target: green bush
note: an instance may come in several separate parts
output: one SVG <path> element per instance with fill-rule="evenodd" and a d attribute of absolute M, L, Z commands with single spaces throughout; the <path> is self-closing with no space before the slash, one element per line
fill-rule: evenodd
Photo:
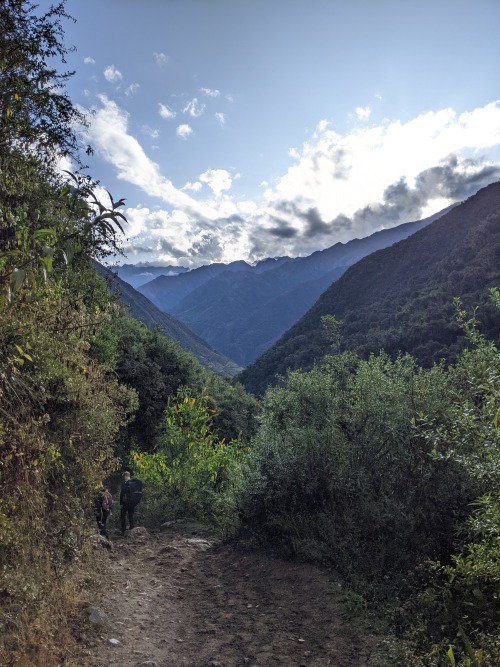
<path fill-rule="evenodd" d="M 329 357 L 310 371 L 289 373 L 283 387 L 268 389 L 264 398 L 261 425 L 252 443 L 251 465 L 246 498 L 246 516 L 264 530 L 269 537 L 282 543 L 292 553 L 332 564 L 366 595 L 386 595 L 390 587 L 394 593 L 403 585 L 406 573 L 424 559 L 438 557 L 449 548 L 453 539 L 455 522 L 467 497 L 467 475 L 455 461 L 435 461 L 430 455 L 432 447 L 414 428 L 411 419 L 421 411 L 438 416 L 447 410 L 450 388 L 445 371 L 440 366 L 426 372 L 419 369 L 410 357 L 402 357 L 393 362 L 384 354 L 363 361 L 348 353 Z"/>
<path fill-rule="evenodd" d="M 198 394 L 187 388 L 181 388 L 166 409 L 163 424 L 163 432 L 153 453 L 132 451 L 130 462 L 143 482 L 145 490 L 143 504 L 143 515 L 150 526 L 158 526 L 164 519 L 182 516 L 193 517 L 208 523 L 224 534 L 233 531 L 238 524 L 239 498 L 243 478 L 242 471 L 246 463 L 247 451 L 241 441 L 220 439 L 212 430 L 213 410 L 209 408 L 210 401 L 205 389 Z"/>

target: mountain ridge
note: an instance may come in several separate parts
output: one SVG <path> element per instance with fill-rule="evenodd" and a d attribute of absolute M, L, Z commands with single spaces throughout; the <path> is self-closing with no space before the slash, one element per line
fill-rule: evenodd
<path fill-rule="evenodd" d="M 500 280 L 499 268 L 500 250 L 500 182 L 486 187 L 411 236 L 365 257 L 346 271 L 341 278 L 324 292 L 308 312 L 251 366 L 244 370 L 238 379 L 250 390 L 259 393 L 279 374 L 284 374 L 288 368 L 308 368 L 328 351 L 328 343 L 322 333 L 321 316 L 329 314 L 343 320 L 343 346 L 365 356 L 383 348 L 394 356 L 399 351 L 412 353 L 421 364 L 429 365 L 443 357 L 451 359 L 461 348 L 461 333 L 453 323 L 453 296 L 460 296 L 466 306 L 473 307 L 478 304 L 483 305 L 487 324 L 496 321 L 487 304 L 487 288 L 497 285 Z"/>
<path fill-rule="evenodd" d="M 291 259 L 281 263 L 267 271 L 255 272 L 242 267 L 238 272 L 230 272 L 219 267 L 216 275 L 196 287 L 170 307 L 169 312 L 221 352 L 243 366 L 253 362 L 310 308 L 323 291 L 351 265 L 366 255 L 412 234 L 443 214 L 441 211 L 423 220 L 405 223 L 396 227 L 382 230 L 361 239 L 354 239 L 346 243 L 338 243 L 324 250 L 317 251 L 308 256 Z M 288 304 L 288 308 L 281 307 L 280 298 Z"/>
<path fill-rule="evenodd" d="M 203 366 L 209 368 L 219 375 L 233 377 L 242 370 L 235 362 L 216 351 L 210 345 L 181 322 L 172 316 L 159 310 L 155 305 L 128 283 L 120 278 L 113 270 L 106 267 L 98 262 L 94 262 L 94 266 L 98 273 L 107 280 L 111 291 L 117 294 L 121 303 L 129 309 L 131 315 L 151 328 L 157 327 L 163 335 L 180 345 L 184 350 L 193 354 Z"/>

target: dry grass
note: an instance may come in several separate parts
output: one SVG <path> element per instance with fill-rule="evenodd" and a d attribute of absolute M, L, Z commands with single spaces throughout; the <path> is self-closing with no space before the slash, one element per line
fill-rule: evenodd
<path fill-rule="evenodd" d="M 99 552 L 96 547 L 89 547 L 88 551 L 63 578 L 58 578 L 50 568 L 44 568 L 43 582 L 45 593 L 37 604 L 19 606 L 16 610 L 12 605 L 8 612 L 8 619 L 4 634 L 0 636 L 0 667 L 86 667 L 82 655 L 82 648 L 91 629 L 88 622 L 87 605 L 99 597 L 99 582 L 95 576 L 95 572 L 102 571 Z"/>

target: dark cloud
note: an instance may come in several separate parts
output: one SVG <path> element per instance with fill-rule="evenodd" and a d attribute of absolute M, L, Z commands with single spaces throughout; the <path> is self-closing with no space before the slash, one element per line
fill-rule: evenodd
<path fill-rule="evenodd" d="M 280 221 L 278 225 L 269 229 L 268 232 L 271 235 L 279 238 L 288 239 L 296 237 L 299 231 L 284 221 Z"/>
<path fill-rule="evenodd" d="M 308 224 L 305 233 L 306 237 L 310 238 L 330 233 L 331 231 L 331 223 L 326 223 L 322 218 L 317 208 L 313 207 L 300 214 L 300 217 Z"/>
<path fill-rule="evenodd" d="M 347 164 L 346 158 L 347 152 L 343 149 L 338 149 L 335 154 L 336 161 L 335 166 L 334 178 L 346 180 L 348 178 L 349 174 L 352 169 L 352 165 Z"/>
<path fill-rule="evenodd" d="M 457 155 L 451 155 L 443 163 L 422 172 L 416 178 L 416 188 L 423 193 L 436 192 L 441 196 L 453 199 L 457 201 L 467 198 L 486 185 L 500 177 L 500 167 L 493 165 L 486 165 L 480 168 L 482 160 L 467 159 L 459 162 Z M 463 166 L 473 170 L 468 173 L 463 173 Z"/>
<path fill-rule="evenodd" d="M 323 219 L 318 209 L 302 198 L 292 201 L 280 201 L 274 207 L 275 212 L 283 216 L 276 215 L 269 218 L 275 224 L 267 233 L 274 237 L 285 239 L 296 239 L 295 244 L 302 239 L 309 242 L 313 239 L 326 239 L 333 243 L 339 237 L 345 238 L 347 232 L 362 238 L 382 228 L 388 228 L 407 222 L 421 220 L 423 212 L 432 199 L 442 198 L 460 201 L 474 194 L 477 190 L 500 177 L 500 168 L 496 166 L 484 165 L 481 160 L 460 159 L 455 155 L 451 155 L 436 166 L 423 171 L 415 178 L 415 187 L 410 187 L 403 176 L 384 190 L 382 202 L 368 205 L 358 210 L 350 217 L 341 214 L 329 221 Z M 253 252 L 262 257 L 265 253 L 266 245 L 261 238 L 260 242 L 254 242 Z M 292 225 L 294 220 L 306 222 L 306 229 L 301 233 Z"/>
<path fill-rule="evenodd" d="M 218 261 L 222 255 L 223 249 L 220 240 L 215 234 L 209 233 L 205 233 L 200 240 L 193 243 L 188 252 L 189 257 L 201 257 L 209 262 L 214 261 Z"/>
<path fill-rule="evenodd" d="M 281 201 L 275 206 L 275 210 L 306 222 L 306 228 L 304 235 L 309 238 L 324 235 L 330 233 L 332 228 L 331 224 L 323 220 L 317 207 L 313 207 L 305 208 L 306 201 L 297 199 L 296 201 L 290 202 Z M 277 227 L 271 228 L 270 233 L 281 238 L 292 238 L 299 234 L 298 230 L 287 222 L 275 217 L 274 220 L 278 223 Z"/>
<path fill-rule="evenodd" d="M 353 225 L 352 219 L 342 214 L 337 216 L 332 220 L 331 225 L 331 230 L 335 233 L 344 232 L 352 229 Z"/>
<path fill-rule="evenodd" d="M 123 251 L 125 254 L 129 254 L 129 253 L 133 254 L 144 253 L 151 253 L 155 250 L 151 247 L 147 247 L 139 245 L 129 244 L 128 244 L 123 247 Z"/>
<path fill-rule="evenodd" d="M 343 180 L 347 179 L 352 168 L 352 166 L 347 163 L 346 158 L 347 155 L 345 149 L 338 148 L 334 150 L 326 152 L 316 152 L 311 157 L 314 172 L 320 173 L 324 170 L 326 161 L 329 164 L 332 170 L 332 177 L 339 180 Z"/>
<path fill-rule="evenodd" d="M 343 216 L 342 229 L 354 229 L 361 236 L 367 235 L 378 229 L 421 219 L 423 211 L 431 199 L 442 198 L 460 201 L 470 196 L 483 187 L 500 177 L 500 168 L 488 165 L 481 166 L 482 161 L 473 159 L 461 160 L 454 154 L 435 166 L 421 172 L 415 179 L 415 187 L 410 187 L 403 177 L 385 189 L 382 203 L 372 204 L 356 211 L 348 224 Z M 339 217 L 330 223 L 333 231 L 340 231 Z"/>
<path fill-rule="evenodd" d="M 172 245 L 173 244 L 165 239 L 159 239 L 159 248 L 161 252 L 166 253 L 178 259 L 184 257 L 185 253 L 181 250 Z"/>

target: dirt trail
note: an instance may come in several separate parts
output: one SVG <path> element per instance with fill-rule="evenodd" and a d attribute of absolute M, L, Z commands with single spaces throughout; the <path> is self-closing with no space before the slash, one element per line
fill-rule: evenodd
<path fill-rule="evenodd" d="M 91 667 L 134 667 L 144 665 L 162 667 L 238 667 L 242 665 L 270 667 L 278 666 L 295 667 L 367 667 L 376 642 L 364 636 L 350 621 L 343 618 L 342 589 L 333 579 L 316 567 L 283 561 L 261 551 L 245 550 L 241 546 L 213 544 L 211 539 L 198 531 L 175 524 L 160 535 L 148 535 L 144 529 L 135 529 L 124 538 L 115 538 L 112 552 L 103 551 L 102 557 L 110 561 L 102 609 L 110 618 L 109 628 L 97 627 L 86 657 Z"/>

